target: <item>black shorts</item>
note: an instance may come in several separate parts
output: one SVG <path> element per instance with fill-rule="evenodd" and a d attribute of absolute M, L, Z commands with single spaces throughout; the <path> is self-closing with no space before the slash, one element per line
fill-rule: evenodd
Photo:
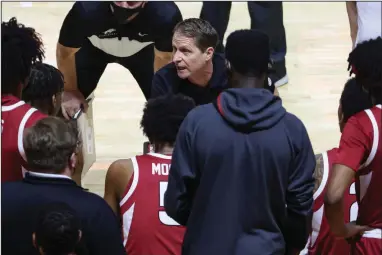
<path fill-rule="evenodd" d="M 86 41 L 79 51 L 76 53 L 75 57 L 77 77 L 77 82 L 79 90 L 83 93 L 84 97 L 86 98 L 95 90 L 102 75 L 108 63 L 117 63 L 123 66 L 129 70 L 139 85 L 147 101 L 150 97 L 152 80 L 154 73 L 154 44 L 149 45 L 137 53 L 129 57 L 123 57 L 123 58 L 110 55 L 93 46 L 89 40 Z M 112 86 L 112 84 L 108 84 L 108 86 Z"/>

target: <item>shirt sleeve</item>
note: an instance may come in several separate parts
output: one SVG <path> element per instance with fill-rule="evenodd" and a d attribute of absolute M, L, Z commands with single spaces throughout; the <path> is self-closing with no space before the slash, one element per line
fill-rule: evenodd
<path fill-rule="evenodd" d="M 86 37 L 86 34 L 84 30 L 84 27 L 86 23 L 86 19 L 84 17 L 82 9 L 83 9 L 80 2 L 76 2 L 72 8 L 66 16 L 64 20 L 59 34 L 59 38 L 58 42 L 62 45 L 66 47 L 75 48 L 79 48 L 82 46 L 83 42 Z"/>
<path fill-rule="evenodd" d="M 358 170 L 370 151 L 372 145 L 372 141 L 366 132 L 364 126 L 368 124 L 365 123 L 361 124 L 357 118 L 358 114 L 350 118 L 347 122 L 342 133 L 339 147 L 337 157 L 334 163 L 337 164 L 341 164 L 347 166 L 355 171 Z"/>
<path fill-rule="evenodd" d="M 313 176 L 316 164 L 315 156 L 313 150 L 307 131 L 302 122 L 298 120 L 300 128 L 296 130 L 295 137 L 295 156 L 289 172 L 289 178 L 286 196 L 287 214 L 287 218 L 284 230 L 286 241 L 288 247 L 300 250 L 304 248 L 310 232 L 313 200 L 313 192 L 315 181 Z"/>
<path fill-rule="evenodd" d="M 98 209 L 95 214 L 92 218 L 89 223 L 89 235 L 87 239 L 89 243 L 88 250 L 89 248 L 89 254 L 96 255 L 103 255 L 107 254 L 124 255 L 126 254 L 125 250 L 123 246 L 123 242 L 121 233 L 120 226 L 118 219 L 106 202 L 102 201 Z"/>
<path fill-rule="evenodd" d="M 192 138 L 191 134 L 192 130 L 192 111 L 182 123 L 177 137 L 172 159 L 171 167 L 168 179 L 168 186 L 165 195 L 164 206 L 167 214 L 180 224 L 184 226 L 186 225 L 191 211 L 193 198 L 197 188 L 198 178 L 199 178 L 196 169 L 196 164 L 194 151 L 192 145 Z"/>
<path fill-rule="evenodd" d="M 174 2 L 175 7 L 172 11 L 172 15 L 162 16 L 165 20 L 164 22 L 160 22 L 161 26 L 158 27 L 159 31 L 155 39 L 155 47 L 158 51 L 167 52 L 172 52 L 172 41 L 173 31 L 175 27 L 179 22 L 183 20 L 182 15 L 179 9 Z"/>

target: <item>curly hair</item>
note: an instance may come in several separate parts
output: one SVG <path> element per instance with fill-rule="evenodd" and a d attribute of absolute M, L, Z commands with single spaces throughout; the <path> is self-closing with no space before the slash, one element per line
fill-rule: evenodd
<path fill-rule="evenodd" d="M 27 102 L 31 102 L 35 100 L 51 100 L 52 96 L 56 95 L 64 90 L 64 78 L 62 73 L 58 69 L 51 65 L 42 62 L 38 62 L 33 65 L 29 76 L 29 80 L 27 84 L 23 90 L 22 99 Z"/>
<path fill-rule="evenodd" d="M 350 75 L 355 74 L 356 80 L 358 84 L 362 85 L 368 92 L 376 101 L 376 103 L 382 103 L 382 38 L 378 36 L 378 38 L 365 41 L 357 45 L 349 55 L 348 60 L 348 70 L 350 71 Z"/>
<path fill-rule="evenodd" d="M 344 87 L 343 91 L 341 95 L 340 102 L 342 109 L 344 120 L 345 123 L 352 116 L 359 112 L 373 107 L 373 104 L 370 95 L 362 89 L 362 87 L 357 84 L 355 78 L 350 78 L 346 83 Z"/>
<path fill-rule="evenodd" d="M 189 112 L 195 107 L 195 102 L 190 98 L 180 94 L 176 95 L 167 95 L 151 99 L 146 102 L 143 112 L 143 116 L 140 123 L 144 135 L 149 139 L 150 143 L 157 145 L 168 144 L 172 146 L 175 142 L 178 131 L 182 122 Z"/>
<path fill-rule="evenodd" d="M 2 62 L 1 69 L 2 73 L 1 78 L 1 88 L 3 94 L 13 94 L 17 92 L 17 87 L 21 84 L 25 84 L 26 80 L 30 73 L 31 67 L 36 61 L 42 61 L 45 56 L 43 45 L 40 35 L 36 32 L 34 28 L 28 27 L 17 22 L 17 18 L 13 17 L 7 22 L 2 22 L 1 30 L 2 38 Z"/>

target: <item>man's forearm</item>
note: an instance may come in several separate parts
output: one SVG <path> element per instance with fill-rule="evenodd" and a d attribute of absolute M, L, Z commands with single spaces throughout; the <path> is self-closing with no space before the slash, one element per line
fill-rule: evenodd
<path fill-rule="evenodd" d="M 284 234 L 287 245 L 289 249 L 294 250 L 300 250 L 304 249 L 308 239 L 311 232 L 311 226 L 312 214 L 304 215 L 296 214 L 295 212 L 288 210 L 288 216 L 286 222 Z"/>
<path fill-rule="evenodd" d="M 62 46 L 58 44 L 56 52 L 57 65 L 58 69 L 63 73 L 65 83 L 64 84 L 64 90 L 67 91 L 77 90 L 78 89 L 77 80 L 76 70 L 75 59 L 75 53 L 80 49 L 71 49 L 70 51 L 66 49 Z"/>

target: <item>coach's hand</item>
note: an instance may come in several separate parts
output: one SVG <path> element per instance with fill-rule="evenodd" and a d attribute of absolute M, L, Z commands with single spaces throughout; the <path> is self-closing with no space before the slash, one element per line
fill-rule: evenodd
<path fill-rule="evenodd" d="M 81 109 L 82 106 L 83 111 L 86 112 L 88 108 L 88 105 L 82 93 L 78 90 L 74 90 L 70 91 L 65 91 L 62 96 L 62 102 L 61 106 L 63 115 L 66 119 L 71 119 L 79 109 Z"/>

